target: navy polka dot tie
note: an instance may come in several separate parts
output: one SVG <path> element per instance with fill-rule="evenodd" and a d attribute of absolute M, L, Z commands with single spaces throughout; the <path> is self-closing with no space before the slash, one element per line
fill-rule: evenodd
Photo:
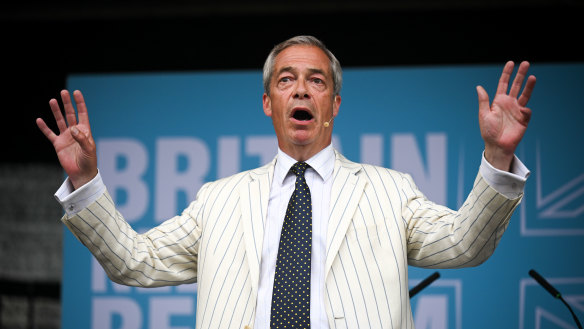
<path fill-rule="evenodd" d="M 295 189 L 290 199 L 283 224 L 280 240 L 276 267 L 272 300 L 271 319 L 270 328 L 310 328 L 310 289 L 312 226 L 312 212 L 310 191 L 303 174 L 308 166 L 305 162 L 298 162 L 290 169 L 296 176 Z"/>

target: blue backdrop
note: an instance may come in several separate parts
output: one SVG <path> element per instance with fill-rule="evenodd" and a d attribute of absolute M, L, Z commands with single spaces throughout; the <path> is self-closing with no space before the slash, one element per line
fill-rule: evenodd
<path fill-rule="evenodd" d="M 413 310 L 417 328 L 576 328 L 567 309 L 527 275 L 533 267 L 559 289 L 581 319 L 584 315 L 584 167 L 583 141 L 584 106 L 582 102 L 584 67 L 582 63 L 543 64 L 533 63 L 531 73 L 537 75 L 538 81 L 529 107 L 534 111 L 530 126 L 517 154 L 532 172 L 527 184 L 525 197 L 494 255 L 484 264 L 476 268 L 439 271 L 442 277 L 413 298 Z M 262 88 L 261 71 L 231 71 L 142 74 L 71 75 L 68 80 L 68 90 L 79 89 L 84 93 L 98 150 L 99 167 L 107 186 L 122 212 L 137 231 L 144 231 L 181 211 L 205 182 L 264 164 L 275 156 L 277 145 L 270 118 L 264 116 L 261 103 Z M 340 112 L 334 123 L 333 144 L 351 160 L 381 165 L 409 173 L 430 199 L 454 208 L 461 204 L 469 191 L 479 166 L 483 145 L 478 126 L 476 85 L 483 85 L 492 99 L 502 67 L 502 65 L 345 69 Z M 129 288 L 112 283 L 88 251 L 66 229 L 64 245 L 62 328 L 125 328 L 180 329 L 195 328 L 196 285 L 151 289 Z M 410 267 L 410 286 L 415 285 L 435 271 Z"/>

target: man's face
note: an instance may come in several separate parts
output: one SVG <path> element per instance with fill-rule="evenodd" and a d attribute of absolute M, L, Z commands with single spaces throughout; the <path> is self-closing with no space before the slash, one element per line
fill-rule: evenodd
<path fill-rule="evenodd" d="M 324 123 L 330 121 L 338 112 L 341 101 L 340 96 L 333 96 L 333 80 L 328 57 L 320 48 L 313 46 L 297 45 L 286 48 L 276 57 L 274 70 L 270 84 L 270 95 L 263 94 L 263 108 L 266 115 L 271 117 L 278 140 L 279 146 L 283 151 L 299 160 L 306 160 L 330 144 L 332 133 L 332 124 L 328 127 L 324 127 Z"/>

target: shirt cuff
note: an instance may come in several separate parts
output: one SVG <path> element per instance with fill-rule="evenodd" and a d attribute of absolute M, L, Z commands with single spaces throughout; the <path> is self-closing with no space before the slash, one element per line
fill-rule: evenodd
<path fill-rule="evenodd" d="M 63 183 L 54 195 L 56 199 L 62 206 L 68 216 L 72 216 L 88 206 L 99 198 L 104 193 L 106 189 L 98 170 L 97 175 L 89 182 L 75 190 L 68 177 Z"/>
<path fill-rule="evenodd" d="M 511 168 L 509 172 L 500 170 L 494 167 L 486 160 L 483 152 L 480 168 L 480 173 L 488 184 L 499 193 L 510 199 L 514 199 L 518 197 L 523 193 L 526 181 L 530 174 L 530 172 L 526 166 L 521 162 L 517 156 L 514 156 Z"/>

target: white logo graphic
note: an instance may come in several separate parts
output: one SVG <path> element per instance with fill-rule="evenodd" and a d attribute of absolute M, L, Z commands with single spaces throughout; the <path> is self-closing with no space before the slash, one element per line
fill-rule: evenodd
<path fill-rule="evenodd" d="M 584 212 L 584 172 L 581 172 L 564 181 L 559 187 L 550 190 L 544 186 L 544 177 L 557 177 L 559 173 L 564 174 L 560 169 L 543 167 L 541 159 L 542 153 L 538 142 L 536 149 L 535 182 L 536 186 L 535 197 L 535 208 L 531 207 L 528 211 L 526 204 L 532 204 L 533 197 L 528 200 L 524 199 L 520 207 L 521 234 L 524 236 L 570 236 L 584 235 L 584 225 L 582 225 L 582 216 Z"/>
<path fill-rule="evenodd" d="M 456 279 L 442 279 L 432 283 L 431 286 L 427 287 L 419 294 L 413 297 L 412 304 L 415 326 L 418 329 L 462 329 L 462 280 Z M 422 280 L 409 280 L 412 287 L 420 283 Z"/>
<path fill-rule="evenodd" d="M 538 329 L 552 328 L 577 329 L 576 324 L 569 311 L 561 301 L 552 297 L 547 291 L 531 278 L 526 278 L 520 280 L 520 292 L 519 329 L 533 328 Z M 550 284 L 559 290 L 565 300 L 580 319 L 584 313 L 584 277 L 578 278 L 553 278 L 547 280 Z"/>

